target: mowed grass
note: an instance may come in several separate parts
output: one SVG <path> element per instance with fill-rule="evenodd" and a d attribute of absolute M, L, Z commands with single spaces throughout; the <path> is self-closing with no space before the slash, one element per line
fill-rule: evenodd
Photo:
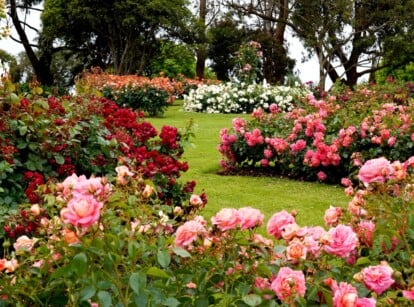
<path fill-rule="evenodd" d="M 318 183 L 302 182 L 283 178 L 267 177 L 237 176 L 219 175 L 220 168 L 219 163 L 221 156 L 217 149 L 220 139 L 219 131 L 223 128 L 230 128 L 232 119 L 239 116 L 248 118 L 248 115 L 223 114 L 212 114 L 184 112 L 179 101 L 169 107 L 163 117 L 146 118 L 159 130 L 164 125 L 174 126 L 178 128 L 185 128 L 189 121 L 193 121 L 195 137 L 191 139 L 191 145 L 185 148 L 183 159 L 189 162 L 189 170 L 181 176 L 182 182 L 194 179 L 197 183 L 195 193 L 200 193 L 204 190 L 208 198 L 208 203 L 202 214 L 207 220 L 222 208 L 250 206 L 261 210 L 265 217 L 265 222 L 273 214 L 283 209 L 288 211 L 297 210 L 297 221 L 301 226 L 323 225 L 323 217 L 325 210 L 331 205 L 345 207 L 349 200 L 344 194 L 342 187 Z"/>

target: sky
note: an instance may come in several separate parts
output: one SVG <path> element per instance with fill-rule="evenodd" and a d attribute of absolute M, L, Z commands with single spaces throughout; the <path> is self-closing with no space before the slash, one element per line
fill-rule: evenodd
<path fill-rule="evenodd" d="M 300 78 L 303 83 L 308 81 L 312 81 L 316 84 L 319 80 L 319 68 L 316 58 L 313 58 L 305 63 L 301 63 L 301 58 L 302 60 L 304 50 L 300 42 L 295 37 L 294 39 L 288 31 L 286 34 L 287 41 L 289 45 L 289 56 L 296 60 L 296 66 L 294 70 L 297 71 Z M 5 39 L 0 39 L 0 49 L 2 49 L 13 55 L 17 55 L 19 53 L 24 50 L 22 45 L 15 42 L 10 38 Z M 28 16 L 27 23 L 36 28 L 40 28 L 40 12 L 34 11 Z M 33 39 L 35 37 L 35 33 L 32 31 L 27 31 L 29 37 Z M 12 28 L 12 36 L 18 37 L 15 31 L 14 32 Z"/>

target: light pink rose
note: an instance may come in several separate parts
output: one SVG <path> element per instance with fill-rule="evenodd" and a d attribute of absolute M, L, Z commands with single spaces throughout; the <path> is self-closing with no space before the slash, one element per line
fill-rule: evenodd
<path fill-rule="evenodd" d="M 20 236 L 13 245 L 14 249 L 17 251 L 28 251 L 30 252 L 33 248 L 38 239 L 35 238 L 33 239 L 30 238 L 25 235 L 21 236 Z"/>
<path fill-rule="evenodd" d="M 202 206 L 203 204 L 203 202 L 200 196 L 195 194 L 192 194 L 190 197 L 190 204 L 193 206 Z"/>
<path fill-rule="evenodd" d="M 276 239 L 280 239 L 283 230 L 286 225 L 290 224 L 295 222 L 295 218 L 285 210 L 283 210 L 279 212 L 274 214 L 269 220 L 267 224 L 267 232 L 271 235 L 275 237 Z"/>
<path fill-rule="evenodd" d="M 130 177 L 134 175 L 129 169 L 127 166 L 123 165 L 116 167 L 115 169 L 117 173 L 116 181 L 120 183 L 120 184 L 125 185 L 126 183 L 126 179 L 124 178 L 128 176 Z"/>
<path fill-rule="evenodd" d="M 277 295 L 279 299 L 283 302 L 288 302 L 293 303 L 298 296 L 304 297 L 306 290 L 305 279 L 304 275 L 302 271 L 295 271 L 287 267 L 281 267 L 276 277 L 271 284 L 271 288 Z"/>
<path fill-rule="evenodd" d="M 240 221 L 241 230 L 253 228 L 259 226 L 263 225 L 264 216 L 260 211 L 260 210 L 254 208 L 248 207 L 245 207 L 238 209 L 238 214 Z"/>
<path fill-rule="evenodd" d="M 376 305 L 376 300 L 373 298 L 358 298 L 356 302 L 356 306 L 354 307 L 375 307 Z"/>
<path fill-rule="evenodd" d="M 344 282 L 340 282 L 338 286 L 335 281 L 332 287 L 333 293 L 333 306 L 336 307 L 346 307 L 355 306 L 358 299 L 358 296 L 356 288 L 349 284 Z"/>
<path fill-rule="evenodd" d="M 95 197 L 90 194 L 88 195 L 84 195 L 80 198 L 76 197 L 72 198 L 68 203 L 66 207 L 61 210 L 60 215 L 63 222 L 71 224 L 75 226 L 79 226 L 84 228 L 88 227 L 97 222 L 100 216 L 100 210 L 103 206 L 103 203 L 96 200 Z"/>
<path fill-rule="evenodd" d="M 206 231 L 204 226 L 200 223 L 197 221 L 191 220 L 193 221 L 188 221 L 183 224 L 184 225 L 179 226 L 176 232 L 175 237 L 174 244 L 177 246 L 185 248 L 191 244 L 197 239 L 198 235 L 203 233 Z"/>
<path fill-rule="evenodd" d="M 409 290 L 404 290 L 402 291 L 403 295 L 403 297 L 409 300 L 414 301 L 414 287 L 413 287 Z"/>
<path fill-rule="evenodd" d="M 147 184 L 144 189 L 142 193 L 143 197 L 148 198 L 154 193 L 154 188 L 151 186 Z"/>
<path fill-rule="evenodd" d="M 216 215 L 211 218 L 212 224 L 216 225 L 219 230 L 224 231 L 234 229 L 239 225 L 240 221 L 239 215 L 237 210 L 233 208 L 222 208 Z"/>
<path fill-rule="evenodd" d="M 384 262 L 379 265 L 375 266 L 371 266 L 364 268 L 361 272 L 362 276 L 362 280 L 365 285 L 368 289 L 373 291 L 380 295 L 390 287 L 396 281 L 392 278 L 393 270 L 387 263 Z"/>
<path fill-rule="evenodd" d="M 17 260 L 13 258 L 14 259 L 4 261 L 3 265 L 1 265 L 6 273 L 13 273 L 19 266 L 19 264 Z"/>
<path fill-rule="evenodd" d="M 393 174 L 394 170 L 390 162 L 386 158 L 382 157 L 380 158 L 372 159 L 367 161 L 360 169 L 358 175 L 358 179 L 366 185 L 366 186 L 371 183 L 376 182 L 383 183 Z"/>
<path fill-rule="evenodd" d="M 325 243 L 324 250 L 329 253 L 341 257 L 345 257 L 349 256 L 352 251 L 357 247 L 358 243 L 358 239 L 356 234 L 350 226 L 338 225 L 337 227 L 331 228 L 328 232 L 327 239 Z"/>
<path fill-rule="evenodd" d="M 341 216 L 342 212 L 341 208 L 337 207 L 330 206 L 330 208 L 325 211 L 324 217 L 325 225 L 327 226 L 331 226 L 337 223 L 339 219 Z"/>

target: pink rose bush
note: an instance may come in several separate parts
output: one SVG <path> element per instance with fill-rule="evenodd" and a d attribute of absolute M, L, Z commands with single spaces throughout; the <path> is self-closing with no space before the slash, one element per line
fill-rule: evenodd
<path fill-rule="evenodd" d="M 412 153 L 414 129 L 412 117 L 414 107 L 410 100 L 412 89 L 410 85 L 400 86 L 386 84 L 382 86 L 373 84 L 372 89 L 360 88 L 352 92 L 346 91 L 335 96 L 329 95 L 320 98 L 308 93 L 294 109 L 271 112 L 262 106 L 253 111 L 250 119 L 243 119 L 243 127 L 240 126 L 240 119 L 232 120 L 233 128 L 224 128 L 221 132 L 221 142 L 217 148 L 222 156 L 221 165 L 224 171 L 236 172 L 245 168 L 252 170 L 275 172 L 280 175 L 314 181 L 320 181 L 338 184 L 345 175 L 355 183 L 358 179 L 365 183 L 383 182 L 393 169 L 385 160 L 407 160 Z M 352 177 L 362 165 L 366 165 L 361 169 L 359 178 Z M 369 164 L 364 163 L 371 159 Z"/>

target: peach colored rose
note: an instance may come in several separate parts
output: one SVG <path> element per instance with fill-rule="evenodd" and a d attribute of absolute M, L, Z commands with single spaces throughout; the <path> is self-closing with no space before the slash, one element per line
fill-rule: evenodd
<path fill-rule="evenodd" d="M 68 202 L 67 207 L 63 208 L 60 213 L 63 222 L 71 224 L 75 226 L 79 226 L 84 228 L 88 227 L 97 222 L 100 216 L 100 210 L 103 206 L 103 203 L 96 200 L 91 194 L 85 195 L 81 198 L 75 197 Z"/>
<path fill-rule="evenodd" d="M 154 192 L 154 188 L 151 186 L 150 185 L 146 185 L 142 193 L 143 197 L 148 198 L 152 195 L 153 195 Z"/>
<path fill-rule="evenodd" d="M 253 228 L 262 225 L 264 219 L 264 215 L 260 212 L 260 210 L 249 207 L 246 207 L 238 209 L 238 215 L 240 219 L 240 225 L 242 230 L 247 229 Z"/>
<path fill-rule="evenodd" d="M 298 240 L 294 240 L 290 242 L 286 249 L 286 253 L 287 259 L 293 263 L 297 263 L 302 259 L 306 259 L 307 252 L 307 248 L 306 247 L 301 241 Z"/>
<path fill-rule="evenodd" d="M 117 172 L 116 181 L 123 185 L 127 184 L 126 183 L 126 181 L 125 177 L 130 176 L 128 177 L 132 177 L 134 174 L 130 171 L 128 167 L 124 165 L 122 165 L 115 168 L 116 172 Z"/>
<path fill-rule="evenodd" d="M 6 273 L 11 273 L 15 271 L 19 266 L 19 264 L 17 260 L 16 259 L 12 259 L 10 260 L 6 260 L 4 264 L 4 269 Z"/>
<path fill-rule="evenodd" d="M 75 232 L 72 231 L 68 229 L 64 229 L 63 232 L 63 241 L 67 243 L 69 245 L 75 244 L 81 241 L 79 239 Z"/>
<path fill-rule="evenodd" d="M 333 303 L 334 307 L 351 307 L 356 306 L 357 300 L 358 300 L 358 296 L 356 288 L 349 284 L 344 282 L 340 282 L 339 286 L 335 284 L 333 287 Z"/>
<path fill-rule="evenodd" d="M 34 238 L 32 239 L 28 237 L 25 235 L 21 236 L 20 236 L 13 245 L 14 249 L 17 251 L 28 251 L 30 252 L 33 248 L 38 239 Z"/>
<path fill-rule="evenodd" d="M 211 219 L 212 224 L 216 225 L 219 230 L 224 231 L 234 229 L 239 225 L 240 221 L 239 215 L 237 210 L 233 208 L 223 208 L 214 216 Z"/>

